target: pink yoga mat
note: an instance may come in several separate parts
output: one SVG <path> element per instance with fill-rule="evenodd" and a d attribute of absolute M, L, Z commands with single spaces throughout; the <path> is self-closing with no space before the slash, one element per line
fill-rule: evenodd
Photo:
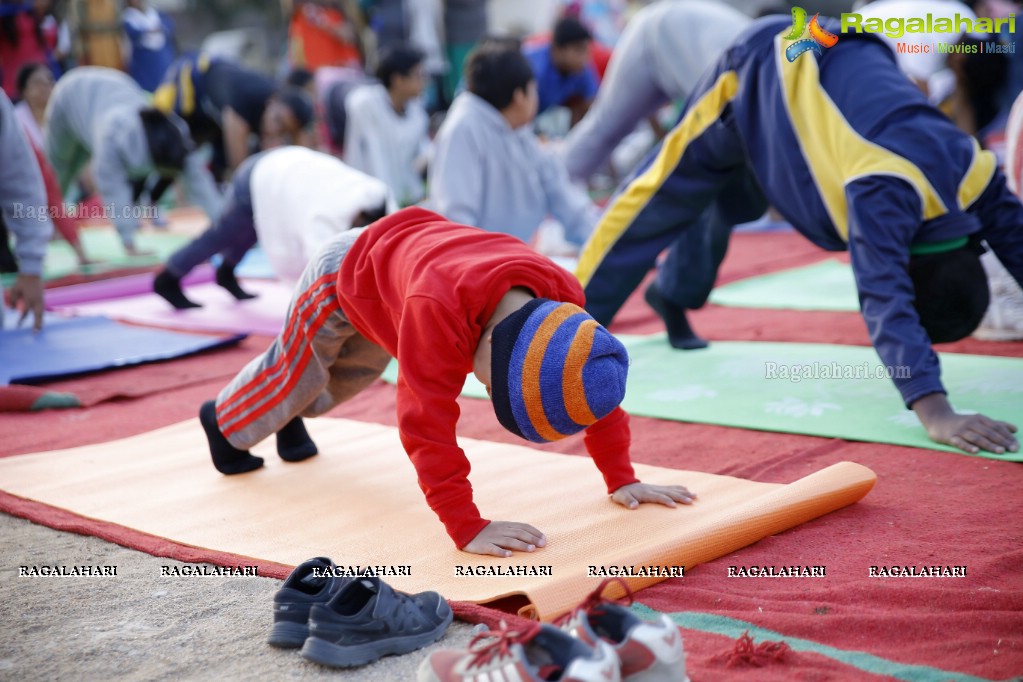
<path fill-rule="evenodd" d="M 142 293 L 106 300 L 59 305 L 55 308 L 62 312 L 80 316 L 99 315 L 125 321 L 180 330 L 207 331 L 260 334 L 273 336 L 280 332 L 292 294 L 292 287 L 276 281 L 260 280 L 243 280 L 242 285 L 245 290 L 258 296 L 254 300 L 238 301 L 216 284 L 208 283 L 185 287 L 186 296 L 204 307 L 178 311 L 148 288 Z"/>
<path fill-rule="evenodd" d="M 135 296 L 152 292 L 152 284 L 154 276 L 151 272 L 141 274 L 117 277 L 80 284 L 49 289 L 45 293 L 45 303 L 48 310 L 66 309 L 70 307 L 88 303 Z M 212 282 L 214 278 L 214 271 L 209 265 L 203 265 L 190 272 L 183 280 L 185 286 Z"/>

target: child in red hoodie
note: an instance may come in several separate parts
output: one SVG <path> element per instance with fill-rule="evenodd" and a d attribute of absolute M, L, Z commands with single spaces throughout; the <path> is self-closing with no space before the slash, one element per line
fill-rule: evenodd
<path fill-rule="evenodd" d="M 215 400 L 205 403 L 199 411 L 216 468 L 224 474 L 245 473 L 264 463 L 246 449 L 276 433 L 278 453 L 286 461 L 299 461 L 318 453 L 300 418 L 320 415 L 361 391 L 379 377 L 392 356 L 399 360 L 397 408 L 401 441 L 415 468 L 427 501 L 459 548 L 472 553 L 511 556 L 512 550 L 531 551 L 546 544 L 544 533 L 525 523 L 485 520 L 473 502 L 468 461 L 456 441 L 457 399 L 467 374 L 473 371 L 491 395 L 499 422 L 513 433 L 534 442 L 549 442 L 585 430 L 584 441 L 615 502 L 631 509 L 646 501 L 672 506 L 695 498 L 682 486 L 657 486 L 638 482 L 630 462 L 628 415 L 618 406 L 624 396 L 628 359 L 624 346 L 582 310 L 583 291 L 576 278 L 514 237 L 452 223 L 424 209 L 408 208 L 364 228 L 339 234 L 306 268 L 289 309 L 284 330 L 267 351 L 249 363 Z"/>

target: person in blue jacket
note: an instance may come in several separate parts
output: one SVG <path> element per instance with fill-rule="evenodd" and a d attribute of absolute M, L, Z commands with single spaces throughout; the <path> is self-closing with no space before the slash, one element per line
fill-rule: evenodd
<path fill-rule="evenodd" d="M 930 344 L 960 340 L 977 328 L 990 298 L 979 257 L 986 243 L 1018 282 L 1023 282 L 1023 206 L 1010 192 L 993 156 L 939 112 L 899 70 L 889 49 L 871 34 L 839 33 L 838 23 L 828 19 L 808 27 L 794 15 L 792 24 L 780 17 L 760 18 L 738 37 L 700 81 L 675 128 L 621 186 L 584 247 L 576 273 L 585 287 L 588 312 L 606 326 L 665 249 L 669 251 L 648 300 L 666 323 L 669 339 L 688 336 L 683 309 L 673 302 L 674 289 L 687 273 L 672 270 L 685 230 L 718 201 L 761 212 L 770 201 L 799 232 L 825 250 L 849 250 L 863 317 L 875 348 L 885 366 L 909 368 L 908 377 L 893 379 L 907 407 L 914 410 L 932 439 L 968 451 L 1019 451 L 1013 424 L 953 411 L 941 381 L 938 359 Z"/>
<path fill-rule="evenodd" d="M 170 18 L 149 5 L 148 0 L 128 0 L 121 16 L 121 21 L 129 51 L 127 56 L 128 72 L 145 91 L 152 92 L 159 86 L 165 73 L 175 58 L 177 49 L 175 41 L 174 26 Z"/>

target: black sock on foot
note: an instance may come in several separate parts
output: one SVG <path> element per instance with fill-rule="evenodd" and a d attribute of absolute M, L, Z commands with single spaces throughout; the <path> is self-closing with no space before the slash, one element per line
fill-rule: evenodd
<path fill-rule="evenodd" d="M 663 320 L 666 326 L 670 345 L 677 349 L 688 350 L 707 348 L 710 343 L 695 334 L 688 322 L 686 315 L 686 309 L 671 303 L 664 298 L 654 281 L 645 290 L 645 300 Z"/>
<path fill-rule="evenodd" d="M 174 276 L 168 270 L 163 270 L 154 277 L 153 288 L 154 292 L 166 300 L 177 309 L 184 309 L 201 307 L 201 305 L 192 301 L 185 296 L 181 288 L 180 279 Z"/>
<path fill-rule="evenodd" d="M 234 265 L 224 262 L 216 269 L 215 280 L 217 284 L 229 292 L 238 300 L 244 300 L 256 298 L 256 295 L 244 291 L 240 286 L 236 278 L 234 271 Z"/>
<path fill-rule="evenodd" d="M 262 458 L 251 455 L 248 451 L 240 450 L 231 445 L 220 431 L 216 418 L 215 402 L 211 400 L 206 402 L 200 407 L 199 417 L 208 439 L 213 463 L 216 469 L 226 475 L 245 473 L 260 468 L 264 462 Z"/>
<path fill-rule="evenodd" d="M 287 462 L 298 462 L 310 458 L 318 453 L 317 447 L 308 434 L 300 417 L 295 417 L 276 434 L 278 455 Z"/>

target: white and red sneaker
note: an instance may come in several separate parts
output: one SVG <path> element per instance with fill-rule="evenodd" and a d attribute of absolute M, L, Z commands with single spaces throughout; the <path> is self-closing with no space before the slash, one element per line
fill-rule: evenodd
<path fill-rule="evenodd" d="M 682 638 L 677 626 L 662 614 L 658 623 L 641 620 L 626 607 L 632 603 L 632 594 L 627 584 L 618 578 L 606 580 L 577 607 L 557 621 L 558 626 L 591 647 L 601 642 L 611 643 L 621 662 L 622 682 L 688 682 Z M 621 582 L 626 594 L 625 601 L 620 603 L 605 599 L 602 595 L 608 584 L 613 581 Z"/>
<path fill-rule="evenodd" d="M 467 651 L 445 650 L 434 652 L 422 662 L 418 671 L 418 682 L 620 682 L 620 662 L 612 647 L 604 641 L 590 646 L 553 626 L 539 623 L 519 629 L 510 629 L 503 622 L 501 628 L 478 633 L 470 643 Z"/>

